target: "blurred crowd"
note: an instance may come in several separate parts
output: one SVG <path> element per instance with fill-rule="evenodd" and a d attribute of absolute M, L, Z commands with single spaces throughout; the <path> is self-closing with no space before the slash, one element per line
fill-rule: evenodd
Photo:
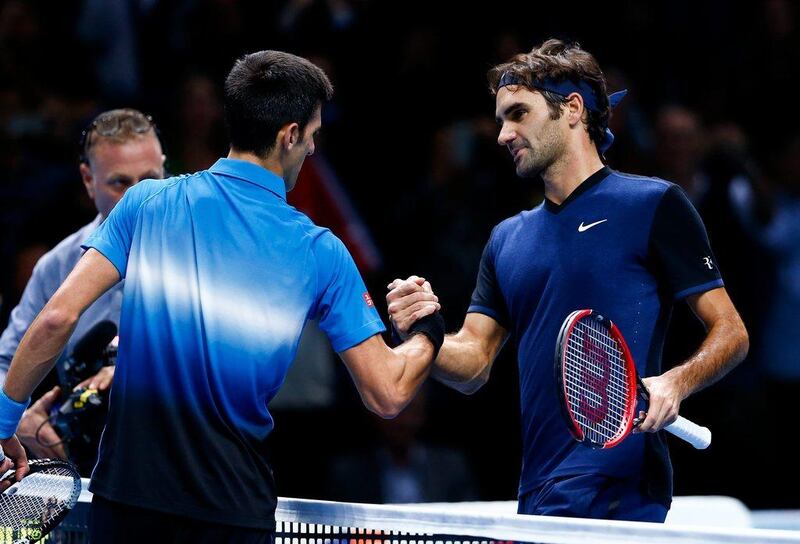
<path fill-rule="evenodd" d="M 114 107 L 136 107 L 153 116 L 164 144 L 169 174 L 204 170 L 227 151 L 221 112 L 221 82 L 237 56 L 259 49 L 283 49 L 308 57 L 326 70 L 336 87 L 335 99 L 323 109 L 323 135 L 289 200 L 341 237 L 352 251 L 383 316 L 385 285 L 396 277 L 426 276 L 438 294 L 450 331 L 459 327 L 471 294 L 483 245 L 496 222 L 542 201 L 541 181 L 516 179 L 507 151 L 497 145 L 493 97 L 487 92 L 486 69 L 552 36 L 580 41 L 604 66 L 611 90 L 631 90 L 610 121 L 617 139 L 606 158 L 613 169 L 656 176 L 681 184 L 703 217 L 726 285 L 752 336 L 749 358 L 721 383 L 684 403 L 684 413 L 714 430 L 714 445 L 706 453 L 672 442 L 677 494 L 726 494 L 741 498 L 751 507 L 800 507 L 800 482 L 786 438 L 792 423 L 784 421 L 800 388 L 800 228 L 800 125 L 792 96 L 800 83 L 800 9 L 790 0 L 773 0 L 736 4 L 724 1 L 610 2 L 566 14 L 560 6 L 439 3 L 410 0 L 401 4 L 359 0 L 3 0 L 0 4 L 0 324 L 4 325 L 39 257 L 65 236 L 91 220 L 96 213 L 81 184 L 77 166 L 79 134 L 96 113 Z M 366 413 L 330 348 L 311 324 L 286 393 L 275 399 L 274 463 L 282 495 L 384 502 L 514 498 L 519 470 L 520 446 L 516 362 L 512 342 L 502 352 L 488 386 L 469 399 L 433 383 L 396 422 L 377 421 Z M 699 345 L 703 330 L 683 303 L 676 306 L 663 360 L 666 366 L 678 363 Z"/>

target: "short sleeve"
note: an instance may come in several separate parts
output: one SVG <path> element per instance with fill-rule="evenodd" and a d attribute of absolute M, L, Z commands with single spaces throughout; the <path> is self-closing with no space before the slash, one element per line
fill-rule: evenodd
<path fill-rule="evenodd" d="M 654 266 L 654 271 L 665 290 L 677 300 L 723 286 L 723 281 L 710 245 L 706 230 L 699 215 L 681 188 L 674 184 L 663 195 L 657 207 L 650 235 L 649 246 L 650 258 Z"/>
<path fill-rule="evenodd" d="M 327 335 L 334 350 L 340 353 L 385 330 L 384 326 L 355 264 L 353 259 L 342 242 L 327 230 L 314 241 L 312 248 L 316 268 L 317 284 L 317 297 L 311 318 L 318 318 L 320 327 Z"/>
<path fill-rule="evenodd" d="M 85 249 L 94 248 L 106 257 L 117 269 L 121 278 L 125 278 L 129 252 L 131 247 L 138 212 L 145 196 L 150 195 L 145 190 L 147 182 L 141 182 L 127 190 L 122 198 L 99 228 L 85 240 L 81 247 Z"/>
<path fill-rule="evenodd" d="M 481 260 L 475 289 L 472 295 L 468 313 L 481 313 L 494 319 L 504 328 L 508 329 L 511 321 L 508 312 L 497 278 L 495 264 L 496 228 L 492 234 L 484 249 Z"/>

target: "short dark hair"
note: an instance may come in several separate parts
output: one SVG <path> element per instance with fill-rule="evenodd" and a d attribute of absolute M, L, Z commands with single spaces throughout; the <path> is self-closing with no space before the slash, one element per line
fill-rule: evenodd
<path fill-rule="evenodd" d="M 585 123 L 590 139 L 598 146 L 603 142 L 611 111 L 607 95 L 605 77 L 596 59 L 589 53 L 581 48 L 577 42 L 569 43 L 556 39 L 551 39 L 532 49 L 529 53 L 517 55 L 507 62 L 493 67 L 488 73 L 490 91 L 496 95 L 500 80 L 504 73 L 509 72 L 524 82 L 533 91 L 533 81 L 543 79 L 584 81 L 593 89 L 599 108 L 598 112 L 587 109 L 587 119 Z M 550 110 L 551 118 L 556 119 L 561 116 L 561 107 L 567 99 L 550 91 L 536 89 L 544 96 Z"/>
<path fill-rule="evenodd" d="M 130 107 L 105 111 L 96 116 L 93 120 L 81 134 L 79 162 L 86 164 L 90 163 L 92 149 L 101 141 L 106 141 L 116 144 L 123 144 L 152 133 L 158 140 L 158 132 L 155 124 L 150 116 Z"/>
<path fill-rule="evenodd" d="M 310 120 L 318 104 L 331 99 L 334 88 L 323 70 L 306 59 L 284 52 L 267 50 L 245 55 L 236 62 L 225 81 L 224 114 L 231 146 L 236 150 L 251 152 L 263 157 L 273 148 L 277 134 L 282 127 L 290 123 L 298 123 L 302 131 Z"/>

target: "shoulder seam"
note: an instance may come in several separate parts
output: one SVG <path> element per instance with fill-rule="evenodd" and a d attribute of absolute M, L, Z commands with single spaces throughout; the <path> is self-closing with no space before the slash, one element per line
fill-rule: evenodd
<path fill-rule="evenodd" d="M 616 175 L 623 178 L 634 180 L 643 180 L 652 181 L 662 185 L 670 186 L 675 185 L 674 183 L 664 179 L 657 177 L 646 176 L 626 173 L 614 170 L 611 175 Z"/>
<path fill-rule="evenodd" d="M 139 210 L 139 209 L 147 203 L 152 199 L 157 196 L 162 192 L 193 176 L 179 176 L 173 181 L 169 183 L 165 183 L 164 187 L 159 188 L 158 190 L 143 200 L 139 207 L 137 209 L 137 215 Z"/>
<path fill-rule="evenodd" d="M 677 185 L 659 179 L 658 181 L 669 184 L 667 188 L 659 197 L 658 201 L 655 206 L 654 212 L 652 216 L 647 239 L 647 253 L 649 258 L 652 237 L 657 215 L 660 207 L 664 199 L 669 192 L 673 187 L 677 187 Z"/>

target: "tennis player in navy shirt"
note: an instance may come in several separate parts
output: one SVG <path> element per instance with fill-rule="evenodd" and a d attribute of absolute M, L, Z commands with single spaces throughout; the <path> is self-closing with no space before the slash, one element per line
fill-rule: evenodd
<path fill-rule="evenodd" d="M 225 81 L 225 113 L 232 151 L 208 170 L 158 181 L 143 181 L 130 189 L 98 230 L 83 243 L 87 251 L 24 336 L 14 356 L 0 398 L 0 444 L 8 457 L 0 466 L 0 474 L 15 464 L 19 477 L 27 471 L 25 454 L 13 433 L 32 391 L 57 358 L 83 310 L 121 279 L 125 278 L 118 358 L 107 423 L 90 488 L 94 494 L 90 527 L 91 542 L 271 542 L 277 496 L 265 449 L 273 423 L 267 405 L 279 389 L 296 352 L 305 321 L 316 318 L 345 363 L 367 407 L 383 417 L 394 417 L 411 399 L 426 377 L 445 334 L 435 295 L 426 292 L 412 329 L 419 334 L 392 350 L 382 340 L 383 325 L 353 261 L 342 242 L 327 229 L 320 228 L 286 202 L 305 157 L 313 153 L 321 121 L 321 107 L 334 91 L 324 71 L 303 58 L 275 51 L 263 51 L 240 58 Z"/>
<path fill-rule="evenodd" d="M 603 153 L 614 139 L 607 127 L 611 109 L 625 93 L 607 96 L 605 79 L 595 59 L 577 45 L 552 40 L 489 71 L 490 88 L 496 96 L 496 117 L 500 128 L 498 143 L 509 148 L 519 177 L 542 177 L 546 195 L 542 204 L 496 225 L 484 250 L 475 290 L 461 331 L 447 336 L 431 375 L 464 393 L 472 393 L 487 381 L 494 358 L 510 335 L 517 342 L 522 416 L 523 458 L 518 507 L 519 513 L 663 522 L 671 502 L 671 466 L 663 432 L 658 432 L 676 419 L 682 399 L 721 378 L 745 357 L 749 345 L 746 330 L 723 285 L 702 221 L 680 188 L 666 181 L 616 172 L 603 163 Z M 610 450 L 593 450 L 573 440 L 562 417 L 552 362 L 561 322 L 574 310 L 590 307 L 613 319 L 624 333 L 650 396 L 649 412 L 637 432 Z M 686 300 L 708 331 L 705 340 L 692 357 L 662 374 L 661 353 L 673 302 Z M 401 336 L 413 319 L 414 305 L 431 287 L 414 277 L 390 283 L 387 299 L 393 323 Z"/>

